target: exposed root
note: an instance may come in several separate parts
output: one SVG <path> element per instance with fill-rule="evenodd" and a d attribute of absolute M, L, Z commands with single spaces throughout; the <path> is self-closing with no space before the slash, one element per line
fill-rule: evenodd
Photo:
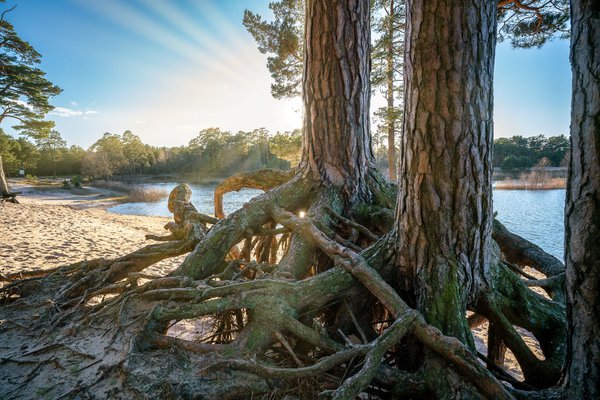
<path fill-rule="evenodd" d="M 16 320 L 12 317 L 33 303 L 42 310 L 39 327 L 58 330 L 58 338 L 78 341 L 75 350 L 85 348 L 87 335 L 101 343 L 103 353 L 112 355 L 112 363 L 100 362 L 100 353 L 72 370 L 87 376 L 82 391 L 99 384 L 124 391 L 122 396 L 144 396 L 149 390 L 173 397 L 241 398 L 250 393 L 310 393 L 309 399 L 318 393 L 338 399 L 353 399 L 365 392 L 377 398 L 431 398 L 452 379 L 465 382 L 465 390 L 488 398 L 507 399 L 514 398 L 502 381 L 510 383 L 518 396 L 534 388 L 547 387 L 557 380 L 565 355 L 564 309 L 560 303 L 561 269 L 553 261 L 521 240 L 518 252 L 503 252 L 506 264 L 496 266 L 490 278 L 493 292 L 477 298 L 468 321 L 470 328 L 490 321 L 487 356 L 480 355 L 487 365 L 482 364 L 468 347 L 429 324 L 411 304 L 411 294 L 398 291 L 394 249 L 385 233 L 388 221 L 364 218 L 364 210 L 374 210 L 388 220 L 391 212 L 387 186 L 376 180 L 371 190 L 376 201 L 345 214 L 336 191 L 317 187 L 312 180 L 299 174 L 289 181 L 289 175 L 262 176 L 258 173 L 228 180 L 214 196 L 222 202 L 222 193 L 248 186 L 264 189 L 287 182 L 256 198 L 236 212 L 220 220 L 198 213 L 189 202 L 189 187 L 182 185 L 173 191 L 168 202 L 175 221 L 167 225 L 170 235 L 147 237 L 160 242 L 114 260 L 94 260 L 42 272 L 3 277 L 5 296 L 22 296 L 1 310 L 3 319 Z M 67 348 L 50 346 L 64 342 L 50 340 L 22 354 L 22 370 L 34 375 L 48 366 L 29 363 L 40 353 L 57 354 L 56 362 L 63 363 Z M 142 272 L 157 260 L 191 252 L 181 267 L 165 278 Z M 168 336 L 169 327 L 182 320 L 202 323 L 202 333 L 192 340 Z M 506 347 L 514 353 L 525 375 L 525 382 L 518 381 L 502 368 Z M 545 359 L 537 359 L 515 329 L 515 325 L 529 330 L 540 343 Z M 525 261 L 548 276 L 537 280 L 522 271 Z M 158 367 L 158 359 L 170 373 L 159 377 L 148 374 L 151 365 Z M 548 287 L 555 302 L 533 292 L 528 286 Z M 55 397 L 72 397 L 79 393 L 52 388 L 47 391 Z M 517 240 L 507 231 L 501 231 L 500 240 Z M 10 394 L 22 388 L 22 383 L 9 385 Z M 439 373 L 448 375 L 441 383 L 435 379 Z M 224 385 L 224 371 L 233 383 Z M 53 301 L 32 301 L 47 296 Z M 232 254 L 230 250 L 239 245 L 239 252 Z M 102 378 L 92 382 L 92 373 Z M 97 305 L 88 301 L 101 298 Z M 118 376 L 115 386 L 108 385 Z"/>
<path fill-rule="evenodd" d="M 515 264 L 522 268 L 528 266 L 537 270 L 545 275 L 549 278 L 562 276 L 563 278 L 559 278 L 549 281 L 545 281 L 543 287 L 554 300 L 563 304 L 565 303 L 564 281 L 564 275 L 565 269 L 564 264 L 555 257 L 545 252 L 538 246 L 511 232 L 502 224 L 498 220 L 494 219 L 493 230 L 493 237 L 500 247 L 503 257 L 507 261 L 509 266 Z M 535 279 L 534 277 L 525 275 L 529 279 Z"/>
<path fill-rule="evenodd" d="M 258 189 L 266 191 L 282 185 L 290 180 L 294 175 L 294 171 L 285 171 L 269 169 L 262 169 L 264 170 L 253 171 L 241 173 L 227 178 L 216 187 L 214 191 L 214 203 L 215 215 L 219 220 L 225 217 L 223 209 L 223 195 L 230 192 L 248 188 L 253 189 Z"/>
<path fill-rule="evenodd" d="M 564 307 L 560 304 L 545 298 L 529 289 L 522 280 L 516 274 L 500 266 L 496 270 L 496 280 L 495 291 L 480 299 L 476 310 L 487 317 L 495 328 L 497 333 L 511 350 L 517 359 L 525 377 L 525 383 L 540 388 L 544 388 L 557 384 L 566 355 L 566 320 Z M 541 360 L 536 357 L 517 332 L 513 325 L 521 327 L 531 332 L 539 342 L 545 359 Z"/>

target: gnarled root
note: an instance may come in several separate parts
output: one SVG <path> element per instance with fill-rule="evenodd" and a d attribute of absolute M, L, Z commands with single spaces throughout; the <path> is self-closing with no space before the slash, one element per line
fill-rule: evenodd
<path fill-rule="evenodd" d="M 113 261 L 100 260 L 54 269 L 44 277 L 32 274 L 3 288 L 4 292 L 24 295 L 24 288 L 42 287 L 53 301 L 43 304 L 49 315 L 71 305 L 71 314 L 60 314 L 63 324 L 54 324 L 57 338 L 46 340 L 44 352 L 54 356 L 39 359 L 40 352 L 2 352 L 2 363 L 10 364 L 40 385 L 35 375 L 48 368 L 53 358 L 62 368 L 72 354 L 56 343 L 78 350 L 96 342 L 89 363 L 79 366 L 85 376 L 65 377 L 68 387 L 116 389 L 122 398 L 151 394 L 165 397 L 249 398 L 251 394 L 289 393 L 314 399 L 319 393 L 338 399 L 353 399 L 364 391 L 376 398 L 431 398 L 462 381 L 461 393 L 488 398 L 509 399 L 514 397 L 501 380 L 525 390 L 547 387 L 555 381 L 564 357 L 564 310 L 557 287 L 552 286 L 562 273 L 556 265 L 548 267 L 543 254 L 527 257 L 527 264 L 547 274 L 544 280 L 523 279 L 509 265 L 520 265 L 531 247 L 521 240 L 518 253 L 503 252 L 504 263 L 493 267 L 489 285 L 492 292 L 475 296 L 469 321 L 471 327 L 489 320 L 492 331 L 485 366 L 467 346 L 428 323 L 420 312 L 413 307 L 412 294 L 398 291 L 395 247 L 385 233 L 392 213 L 388 186 L 373 178 L 372 201 L 348 211 L 336 190 L 322 187 L 302 173 L 251 201 L 241 209 L 220 220 L 198 213 L 189 202 L 189 188 L 182 186 L 171 194 L 169 205 L 176 221 L 168 225 L 170 235 L 148 237 L 160 242 Z M 17 301 L 0 308 L 0 319 L 8 321 L 0 330 L 26 335 L 30 326 L 48 327 L 17 319 L 18 313 L 33 316 L 38 312 Z M 142 271 L 156 259 L 191 252 L 179 268 L 167 277 L 149 276 Z M 504 372 L 501 363 L 506 346 L 514 352 L 526 379 L 521 383 Z M 226 191 L 271 181 L 258 175 L 237 177 L 220 188 L 219 200 Z M 532 332 L 540 344 L 545 360 L 536 359 L 516 330 L 515 325 Z M 533 292 L 528 285 L 549 287 L 553 301 Z M 46 391 L 51 397 L 74 396 L 54 386 Z M 0 395 L 12 395 L 19 385 L 0 381 L 8 390 Z M 500 230 L 501 247 L 515 238 Z M 381 219 L 366 217 L 368 210 L 376 210 Z M 86 300 L 111 295 L 94 305 Z M 238 254 L 230 251 L 240 245 Z M 521 398 L 522 392 L 510 389 Z M 157 369 L 168 373 L 156 375 Z"/>

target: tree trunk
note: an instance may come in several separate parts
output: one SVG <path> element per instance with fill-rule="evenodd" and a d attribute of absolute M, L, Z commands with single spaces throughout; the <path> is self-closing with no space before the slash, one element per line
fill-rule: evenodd
<path fill-rule="evenodd" d="M 19 193 L 14 193 L 9 190 L 6 180 L 3 168 L 2 160 L 2 156 L 0 154 L 0 200 L 5 200 L 10 202 L 17 203 L 16 196 Z"/>
<path fill-rule="evenodd" d="M 565 214 L 565 248 L 568 308 L 567 312 L 570 331 L 570 358 L 567 371 L 567 390 L 569 399 L 585 399 L 600 398 L 600 171 L 600 78 L 598 74 L 600 66 L 600 3 L 595 0 L 571 0 L 571 56 L 573 93 L 572 97 L 570 162 Z"/>
<path fill-rule="evenodd" d="M 317 178 L 323 183 L 340 189 L 350 202 L 368 198 L 367 176 L 374 164 L 369 123 L 370 87 L 370 27 L 369 2 L 364 0 L 345 1 L 341 0 L 323 1 L 308 0 L 306 4 L 305 55 L 303 82 L 304 123 L 303 158 Z"/>
<path fill-rule="evenodd" d="M 397 182 L 397 176 L 396 152 L 395 141 L 395 131 L 396 127 L 395 123 L 394 102 L 394 39 L 394 27 L 395 9 L 394 0 L 390 0 L 389 9 L 390 9 L 389 20 L 388 33 L 390 37 L 388 44 L 386 61 L 387 65 L 386 75 L 387 85 L 387 91 L 386 95 L 387 99 L 387 111 L 388 133 L 387 137 L 388 147 L 388 155 L 389 177 L 392 182 Z"/>
<path fill-rule="evenodd" d="M 3 168 L 2 160 L 2 156 L 0 154 L 0 194 L 3 198 L 4 197 L 8 196 L 10 193 L 6 180 Z"/>
<path fill-rule="evenodd" d="M 414 284 L 417 307 L 429 322 L 446 334 L 456 337 L 466 344 L 473 343 L 465 318 L 466 306 L 478 288 L 484 284 L 484 275 L 491 256 L 490 250 L 492 225 L 491 160 L 493 94 L 492 83 L 494 62 L 496 9 L 493 2 L 469 2 L 412 0 L 407 2 L 407 14 L 405 76 L 405 111 L 403 144 L 401 148 L 401 174 L 396 226 L 400 271 L 406 290 Z"/>

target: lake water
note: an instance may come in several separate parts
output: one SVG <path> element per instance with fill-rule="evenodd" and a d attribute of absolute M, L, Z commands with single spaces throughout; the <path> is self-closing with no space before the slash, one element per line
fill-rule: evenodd
<path fill-rule="evenodd" d="M 541 190 L 537 191 L 517 190 L 494 190 L 494 211 L 498 212 L 498 219 L 511 231 L 531 241 L 561 260 L 563 259 L 564 217 L 564 211 L 565 189 L 559 190 Z M 108 211 L 123 214 L 159 216 L 172 217 L 167 207 L 167 198 L 157 203 L 126 203 L 109 208 Z M 214 214 L 213 197 L 213 192 L 215 185 L 192 185 L 192 202 L 199 211 L 206 214 Z M 260 190 L 244 189 L 239 192 L 228 193 L 224 195 L 224 210 L 226 214 L 235 211 L 252 198 L 262 193 Z M 169 192 L 178 184 L 174 183 L 157 183 L 146 185 Z"/>

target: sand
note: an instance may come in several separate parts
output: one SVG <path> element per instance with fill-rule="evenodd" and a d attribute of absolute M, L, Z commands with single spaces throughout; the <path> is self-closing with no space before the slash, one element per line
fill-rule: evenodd
<path fill-rule="evenodd" d="M 162 217 L 130 216 L 117 214 L 106 211 L 107 207 L 116 203 L 115 193 L 99 189 L 91 189 L 66 191 L 58 187 L 49 187 L 38 188 L 31 186 L 12 185 L 14 189 L 23 193 L 17 198 L 22 204 L 0 203 L 0 274 L 8 274 L 25 270 L 52 268 L 86 259 L 119 257 L 152 242 L 145 240 L 145 234 L 165 234 L 164 226 L 170 219 Z M 169 271 L 181 263 L 180 257 L 176 259 L 165 260 L 152 270 Z"/>

